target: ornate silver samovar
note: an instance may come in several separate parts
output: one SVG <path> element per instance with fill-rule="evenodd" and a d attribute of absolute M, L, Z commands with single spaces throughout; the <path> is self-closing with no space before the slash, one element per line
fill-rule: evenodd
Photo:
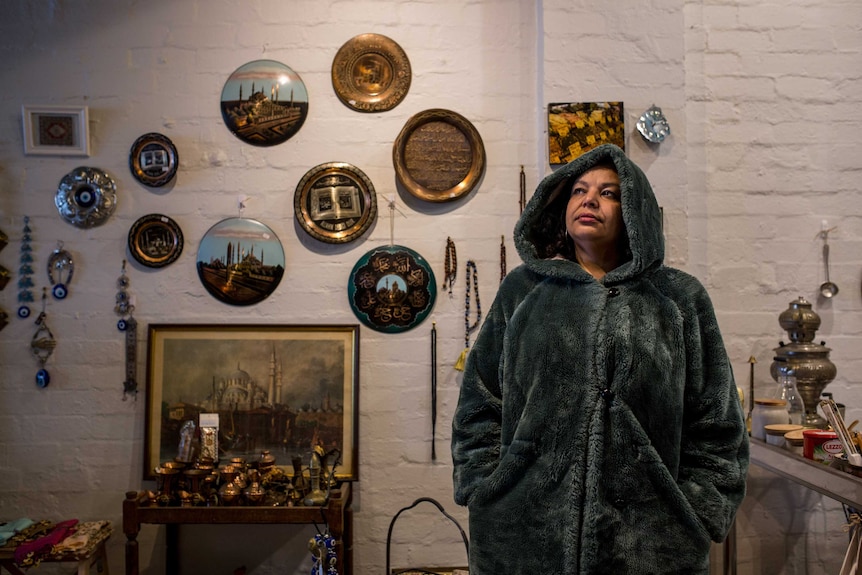
<path fill-rule="evenodd" d="M 814 312 L 810 303 L 801 296 L 789 304 L 788 308 L 779 315 L 779 324 L 787 333 L 792 343 L 786 344 L 781 340 L 775 350 L 775 358 L 770 367 L 770 373 L 774 380 L 778 382 L 779 370 L 786 370 L 797 378 L 797 388 L 803 400 L 805 408 L 802 424 L 807 427 L 826 428 L 829 423 L 816 412 L 820 397 L 826 385 L 834 379 L 837 371 L 835 366 L 828 357 L 831 349 L 825 346 L 825 341 L 819 344 L 813 343 L 816 331 L 821 323 L 820 317 Z"/>

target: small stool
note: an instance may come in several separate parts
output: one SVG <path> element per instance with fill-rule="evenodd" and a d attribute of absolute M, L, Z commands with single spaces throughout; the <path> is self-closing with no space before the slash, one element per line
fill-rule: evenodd
<path fill-rule="evenodd" d="M 89 575 L 100 572 L 104 575 L 109 575 L 109 571 L 106 548 L 106 544 L 111 535 L 113 530 L 110 522 L 104 521 L 78 523 L 75 532 L 44 556 L 40 562 L 78 562 L 77 575 Z M 0 548 L 0 571 L 4 568 L 13 575 L 26 575 L 16 564 L 14 558 L 15 545 L 7 545 Z M 101 562 L 101 571 L 97 569 L 91 572 L 91 567 Z M 81 541 L 81 545 L 70 545 L 77 541 Z"/>

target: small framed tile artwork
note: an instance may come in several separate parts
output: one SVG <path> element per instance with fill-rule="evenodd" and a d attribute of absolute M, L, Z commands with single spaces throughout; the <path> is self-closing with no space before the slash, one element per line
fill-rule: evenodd
<path fill-rule="evenodd" d="M 30 155 L 85 156 L 89 156 L 89 131 L 88 108 L 84 106 L 38 106 L 22 105 L 24 153 Z"/>

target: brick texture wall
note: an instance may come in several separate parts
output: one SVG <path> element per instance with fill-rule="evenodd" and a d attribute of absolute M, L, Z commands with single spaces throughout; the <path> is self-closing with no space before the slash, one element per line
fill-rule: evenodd
<path fill-rule="evenodd" d="M 657 0 L 642 2 L 476 0 L 472 2 L 376 1 L 204 2 L 188 0 L 62 2 L 42 0 L 5 6 L 0 45 L 0 227 L 11 239 L 0 260 L 14 275 L 0 295 L 0 307 L 12 316 L 0 337 L 0 517 L 111 519 L 118 530 L 109 547 L 112 570 L 122 570 L 121 501 L 126 490 L 155 486 L 142 480 L 146 394 L 123 401 L 124 347 L 113 306 L 129 228 L 143 214 L 164 212 L 180 224 L 187 243 L 179 260 L 164 269 L 127 268 L 140 331 L 138 378 L 145 392 L 146 323 L 358 323 L 347 302 L 347 274 L 366 251 L 394 240 L 424 255 L 442 283 L 445 238 L 456 241 L 460 266 L 453 296 L 441 289 L 430 320 L 397 336 L 361 327 L 359 405 L 359 476 L 354 499 L 354 574 L 380 573 L 386 561 L 386 531 L 394 512 L 421 496 L 435 497 L 466 526 L 466 512 L 452 503 L 449 425 L 460 382 L 453 365 L 464 344 L 464 261 L 477 261 L 482 307 L 490 307 L 499 281 L 501 235 L 505 241 L 509 269 L 519 263 L 510 238 L 518 213 L 518 171 L 525 167 L 528 194 L 550 169 L 547 163 L 547 102 L 624 101 L 628 152 L 646 171 L 664 208 L 668 263 L 696 274 L 710 289 L 739 383 L 747 389 L 749 356 L 756 356 L 756 395 L 771 392 L 768 367 L 779 339 L 778 314 L 800 294 L 813 301 L 839 374 L 828 389 L 847 405 L 848 421 L 862 417 L 856 374 L 860 315 L 860 210 L 856 188 L 860 173 L 862 5 L 848 0 L 783 2 Z M 739 573 L 824 573 L 837 571 L 847 539 L 841 505 L 754 468 L 737 526 Z M 428 205 L 397 187 L 391 145 L 411 115 L 430 108 L 447 108 L 468 117 L 481 134 L 489 162 L 478 189 L 458 202 Z M 280 288 L 260 304 L 240 308 L 219 303 L 202 288 L 193 263 L 200 240 L 215 222 L 239 215 L 238 198 L 246 198 L 243 216 L 263 221 L 277 233 L 285 249 L 286 272 Z M 230 134 L 220 118 L 219 97 L 226 78 L 236 67 L 255 59 L 278 59 L 298 72 L 309 90 L 310 110 L 304 126 L 289 142 L 269 148 L 251 147 Z M 337 247 L 311 240 L 293 220 L 294 189 L 307 169 L 330 160 L 349 162 L 366 172 L 377 190 L 380 214 L 376 225 L 358 241 Z M 311 561 L 306 546 L 313 527 L 200 527 L 182 529 L 185 572 L 230 573 L 243 563 L 254 574 L 307 572 Z M 365 31 L 388 35 L 406 50 L 414 73 L 409 94 L 395 109 L 380 114 L 359 114 L 338 101 L 331 84 L 331 61 L 342 43 Z M 46 261 L 60 240 L 76 261 L 68 299 L 47 301 L 48 322 L 59 344 L 47 365 L 53 379 L 46 390 L 35 387 L 36 362 L 28 350 L 35 324 L 15 317 L 20 241 L 24 215 L 32 220 L 36 291 L 47 284 Z M 23 155 L 20 105 L 89 105 L 92 152 L 89 158 Z M 104 226 L 78 229 L 59 218 L 52 201 L 61 177 L 80 164 L 104 169 L 118 182 L 118 208 Z M 399 521 L 392 551 L 393 566 L 464 563 L 463 548 L 450 524 L 426 510 Z M 128 150 L 146 132 L 163 132 L 179 149 L 180 169 L 175 181 L 162 190 L 144 187 L 129 174 Z M 634 130 L 637 117 L 652 104 L 662 107 L 674 132 L 660 147 L 647 144 Z M 826 303 L 815 296 L 824 274 L 817 234 L 824 220 L 835 229 L 832 238 L 832 279 L 842 287 L 838 297 Z M 164 528 L 148 527 L 140 535 L 143 572 L 160 574 L 164 557 Z M 437 461 L 431 461 L 430 321 L 438 328 Z"/>

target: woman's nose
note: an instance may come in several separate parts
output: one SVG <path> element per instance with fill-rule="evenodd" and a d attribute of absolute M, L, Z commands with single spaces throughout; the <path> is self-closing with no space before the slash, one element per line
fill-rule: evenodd
<path fill-rule="evenodd" d="M 583 203 L 584 206 L 594 206 L 598 205 L 599 192 L 596 190 L 586 190 L 588 191 L 584 194 Z"/>

